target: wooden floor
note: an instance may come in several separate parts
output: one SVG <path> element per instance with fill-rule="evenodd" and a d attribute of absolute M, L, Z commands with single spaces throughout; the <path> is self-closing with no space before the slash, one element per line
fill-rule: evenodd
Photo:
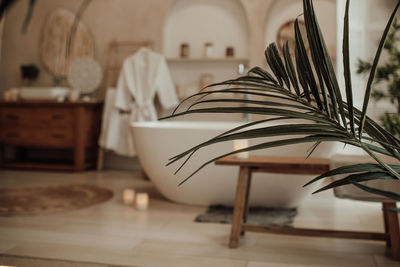
<path fill-rule="evenodd" d="M 265 267 L 345 266 L 380 267 L 400 266 L 385 257 L 385 247 L 381 242 L 320 238 L 300 237 L 254 233 L 247 233 L 237 249 L 228 249 L 230 225 L 201 223 L 193 223 L 195 215 L 203 212 L 205 208 L 174 204 L 163 199 L 150 182 L 142 179 L 140 173 L 119 171 L 89 172 L 78 174 L 46 172 L 0 171 L 0 187 L 13 186 L 17 185 L 83 183 L 102 185 L 113 190 L 116 196 L 109 202 L 81 210 L 42 216 L 0 218 L 0 265 L 55 267 L 59 266 L 90 267 L 119 266 L 215 266 Z M 379 204 L 336 199 L 329 192 L 310 197 L 301 207 L 295 221 L 295 227 L 317 227 L 350 230 L 383 231 L 382 217 Z M 146 212 L 138 212 L 131 208 L 123 205 L 121 201 L 121 191 L 127 187 L 133 187 L 141 191 L 147 191 L 151 194 L 150 209 Z"/>

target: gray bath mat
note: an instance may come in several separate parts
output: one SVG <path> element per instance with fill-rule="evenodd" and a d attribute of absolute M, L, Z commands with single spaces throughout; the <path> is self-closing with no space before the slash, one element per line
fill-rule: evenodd
<path fill-rule="evenodd" d="M 249 214 L 247 222 L 249 224 L 266 226 L 270 226 L 291 227 L 294 219 L 297 214 L 297 208 L 279 208 L 257 207 L 251 207 L 249 210 Z M 233 208 L 221 205 L 213 205 L 208 207 L 206 213 L 198 215 L 195 219 L 195 222 L 204 222 L 217 223 L 230 224 L 232 220 Z"/>

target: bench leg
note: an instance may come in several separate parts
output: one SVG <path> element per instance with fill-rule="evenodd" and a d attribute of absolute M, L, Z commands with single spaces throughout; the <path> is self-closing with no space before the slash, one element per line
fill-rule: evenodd
<path fill-rule="evenodd" d="M 389 225 L 388 218 L 388 212 L 385 211 L 386 207 L 385 208 L 385 204 L 386 203 L 382 202 L 382 210 L 384 222 L 384 226 L 385 234 L 388 234 L 389 236 L 389 227 L 388 223 Z M 386 241 L 386 247 L 390 248 L 391 246 L 391 241 L 389 237 Z"/>
<path fill-rule="evenodd" d="M 242 229 L 244 214 L 246 207 L 246 197 L 248 189 L 249 181 L 248 183 L 249 177 L 249 168 L 247 167 L 241 166 L 239 171 L 239 175 L 238 180 L 234 206 L 234 210 L 232 220 L 232 225 L 229 246 L 231 248 L 236 248 L 238 245 L 240 234 Z"/>
<path fill-rule="evenodd" d="M 243 217 L 243 223 L 246 224 L 247 222 L 249 210 L 249 200 L 251 184 L 252 177 L 252 173 L 250 169 L 249 168 L 248 177 L 246 188 L 245 205 L 245 207 Z M 246 231 L 242 228 L 240 235 L 243 236 L 244 236 L 245 232 Z"/>
<path fill-rule="evenodd" d="M 386 209 L 392 208 L 396 208 L 396 203 L 392 202 L 386 202 L 388 203 L 382 202 L 385 226 L 385 232 L 390 235 L 389 236 L 389 240 L 387 240 L 387 245 L 390 249 L 391 255 L 394 260 L 399 261 L 400 261 L 400 228 L 399 224 L 398 215 L 396 212 L 391 212 Z"/>

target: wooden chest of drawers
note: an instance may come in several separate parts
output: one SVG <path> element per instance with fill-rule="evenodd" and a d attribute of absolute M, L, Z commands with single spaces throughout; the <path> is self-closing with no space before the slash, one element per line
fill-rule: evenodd
<path fill-rule="evenodd" d="M 38 168 L 81 171 L 95 164 L 95 160 L 88 161 L 86 155 L 86 151 L 91 148 L 96 149 L 100 126 L 102 103 L 96 103 L 74 102 L 73 103 L 35 102 L 0 102 L 0 143 L 3 147 L 8 146 L 31 148 L 56 149 L 72 149 L 74 152 L 73 164 L 47 164 L 45 163 L 35 164 L 27 162 L 2 162 L 2 166 L 22 168 L 24 167 L 31 168 Z"/>

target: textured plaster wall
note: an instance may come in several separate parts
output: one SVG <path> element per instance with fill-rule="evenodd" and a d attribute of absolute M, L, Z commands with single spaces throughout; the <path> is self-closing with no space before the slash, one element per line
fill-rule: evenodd
<path fill-rule="evenodd" d="M 107 59 L 107 45 L 112 40 L 153 40 L 155 50 L 161 51 L 163 46 L 163 34 L 164 24 L 170 7 L 175 0 L 94 0 L 85 12 L 83 20 L 91 31 L 94 37 L 96 48 L 96 57 L 103 67 Z M 21 64 L 33 63 L 41 67 L 38 50 L 41 33 L 41 29 L 47 15 L 53 10 L 62 7 L 76 12 L 82 0 L 39 0 L 28 31 L 25 35 L 21 35 L 21 28 L 28 1 L 19 1 L 10 11 L 7 15 L 4 27 L 3 40 L 1 51 L 2 55 L 0 65 L 0 90 L 5 90 L 9 88 L 21 85 L 19 68 Z M 279 0 L 239 0 L 243 7 L 248 21 L 249 53 L 250 65 L 264 65 L 263 51 L 266 45 L 266 29 L 267 23 L 275 23 L 267 20 L 272 6 L 277 4 Z M 53 84 L 52 76 L 43 69 L 39 79 L 34 85 L 40 86 Z M 334 35 L 336 22 L 332 21 L 322 25 L 322 29 Z M 335 2 L 335 0 L 316 0 L 320 1 Z M 289 0 L 284 3 L 291 4 Z"/>
<path fill-rule="evenodd" d="M 107 59 L 107 45 L 112 40 L 152 40 L 155 45 L 155 50 L 161 51 L 164 23 L 173 0 L 94 0 L 85 12 L 83 20 L 92 32 L 95 40 L 96 50 L 96 57 L 104 67 Z M 0 90 L 5 90 L 9 88 L 21 85 L 19 66 L 23 64 L 33 63 L 41 67 L 38 50 L 42 26 L 48 13 L 53 10 L 62 7 L 74 11 L 78 10 L 81 0 L 39 0 L 28 31 L 25 35 L 21 35 L 21 26 L 28 1 L 19 1 L 10 11 L 5 20 L 0 71 Z M 269 7 L 274 0 L 241 0 L 248 19 L 250 41 L 249 45 L 251 65 L 263 65 L 263 53 L 265 42 L 265 22 Z M 34 85 L 40 86 L 53 84 L 52 76 L 43 69 L 39 79 Z"/>
<path fill-rule="evenodd" d="M 150 39 L 154 41 L 156 50 L 161 49 L 163 23 L 171 0 L 94 0 L 86 10 L 83 20 L 91 31 L 94 37 L 96 47 L 96 57 L 104 67 L 107 57 L 107 45 L 112 39 L 121 40 L 146 40 Z M 27 1 L 19 1 L 17 5 L 8 13 L 4 27 L 0 83 L 1 90 L 20 85 L 19 74 L 19 68 L 20 64 L 33 63 L 41 67 L 38 48 L 40 40 L 41 28 L 48 13 L 57 8 L 63 7 L 73 11 L 77 10 L 82 0 L 39 0 L 37 4 L 28 33 L 23 36 L 20 30 L 26 8 Z M 52 77 L 42 69 L 42 73 L 36 85 L 52 85 Z"/>

